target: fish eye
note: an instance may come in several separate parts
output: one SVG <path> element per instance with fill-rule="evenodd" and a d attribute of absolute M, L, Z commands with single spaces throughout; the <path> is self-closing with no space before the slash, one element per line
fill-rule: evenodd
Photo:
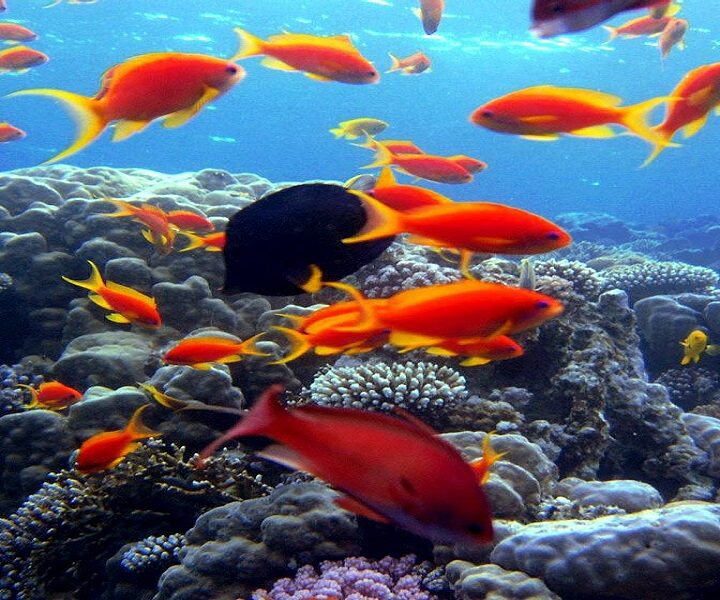
<path fill-rule="evenodd" d="M 491 111 L 486 110 L 481 113 L 481 115 L 483 118 L 487 118 L 489 119 L 494 117 L 494 113 Z"/>
<path fill-rule="evenodd" d="M 373 77 L 377 75 L 378 74 L 374 71 L 368 71 L 367 74 L 368 77 Z"/>
<path fill-rule="evenodd" d="M 546 235 L 548 240 L 555 241 L 559 240 L 561 236 L 558 232 L 551 232 Z"/>
<path fill-rule="evenodd" d="M 540 310 L 544 310 L 550 307 L 550 303 L 548 301 L 540 300 L 541 301 L 537 301 L 535 305 L 536 309 Z"/>
<path fill-rule="evenodd" d="M 225 69 L 225 73 L 232 75 L 237 74 L 238 70 L 237 66 L 233 65 L 228 65 Z"/>
<path fill-rule="evenodd" d="M 560 3 L 559 2 L 554 4 L 549 8 L 552 13 L 559 14 L 563 13 L 565 10 L 564 6 Z"/>

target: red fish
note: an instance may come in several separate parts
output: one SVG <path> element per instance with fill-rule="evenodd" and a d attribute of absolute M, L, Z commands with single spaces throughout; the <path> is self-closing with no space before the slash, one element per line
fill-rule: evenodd
<path fill-rule="evenodd" d="M 474 472 L 452 445 L 438 437 L 430 427 L 411 417 L 401 418 L 360 410 L 314 406 L 304 406 L 287 410 L 279 402 L 283 389 L 276 385 L 267 390 L 257 401 L 244 419 L 200 454 L 201 461 L 229 440 L 246 436 L 267 436 L 283 446 L 270 446 L 261 455 L 280 464 L 306 471 L 326 481 L 344 495 L 337 502 L 341 507 L 376 520 L 393 523 L 407 530 L 435 541 L 485 543 L 493 538 L 490 507 Z"/>
<path fill-rule="evenodd" d="M 162 254 L 169 254 L 172 250 L 175 238 L 175 232 L 171 227 L 167 214 L 156 206 L 145 203 L 137 205 L 121 200 L 108 198 L 103 201 L 114 204 L 118 208 L 117 212 L 100 215 L 107 218 L 130 217 L 147 227 L 143 232 L 143 237 L 157 248 Z"/>
<path fill-rule="evenodd" d="M 665 148 L 669 146 L 674 135 L 678 130 L 682 129 L 685 138 L 690 138 L 699 132 L 705 124 L 711 110 L 720 106 L 720 62 L 701 66 L 688 72 L 673 90 L 670 95 L 678 100 L 668 106 L 665 117 L 662 123 L 655 127 L 655 132 L 660 136 L 653 151 L 643 165 L 646 165 L 653 161 Z"/>
<path fill-rule="evenodd" d="M 180 231 L 181 234 L 189 239 L 189 244 L 180 250 L 180 252 L 187 252 L 198 248 L 202 248 L 210 252 L 218 252 L 222 251 L 226 243 L 226 234 L 224 231 L 211 233 L 203 236 L 199 236 L 187 231 Z"/>
<path fill-rule="evenodd" d="M 6 122 L 0 122 L 0 143 L 4 143 L 18 140 L 26 137 L 26 132 Z"/>
<path fill-rule="evenodd" d="M 532 10 L 532 21 L 531 32 L 540 37 L 549 37 L 561 34 L 584 30 L 592 27 L 623 11 L 645 8 L 667 7 L 673 0 L 535 0 Z"/>
<path fill-rule="evenodd" d="M 466 357 L 459 364 L 466 367 L 484 365 L 494 361 L 506 360 L 522 356 L 524 352 L 523 348 L 510 337 L 502 335 L 489 338 L 454 338 L 440 341 L 428 347 L 424 347 L 424 351 L 431 355 L 444 356 L 459 356 Z M 419 344 L 405 346 L 401 352 L 405 352 L 425 346 L 421 343 Z"/>
<path fill-rule="evenodd" d="M 369 61 L 354 47 L 349 36 L 345 35 L 326 37 L 303 34 L 285 33 L 271 36 L 266 42 L 240 29 L 235 29 L 244 44 L 236 58 L 244 58 L 261 54 L 267 57 L 263 61 L 264 66 L 278 70 L 295 71 L 302 71 L 310 78 L 323 81 L 335 81 L 351 84 L 371 84 L 379 81 L 379 74 Z"/>
<path fill-rule="evenodd" d="M 31 386 L 18 383 L 18 387 L 29 390 L 31 397 L 31 401 L 24 407 L 28 409 L 36 408 L 54 410 L 62 410 L 79 401 L 82 397 L 82 393 L 75 389 L 56 381 L 43 382 L 36 390 Z"/>
<path fill-rule="evenodd" d="M 392 154 L 423 154 L 424 152 L 415 144 L 411 141 L 407 140 L 378 140 L 367 134 L 365 142 L 356 144 L 355 145 L 377 151 L 382 147 Z"/>
<path fill-rule="evenodd" d="M 4 71 L 10 71 L 23 72 L 32 67 L 38 66 L 48 62 L 49 58 L 46 54 L 23 45 L 6 48 L 5 50 L 0 50 L 0 74 Z"/>
<path fill-rule="evenodd" d="M 0 24 L 0 40 L 12 42 L 28 42 L 37 39 L 37 34 L 29 29 L 16 23 L 4 22 Z"/>
<path fill-rule="evenodd" d="M 564 306 L 558 301 L 535 291 L 473 280 L 462 280 L 457 282 L 405 290 L 385 299 L 379 310 L 360 300 L 364 316 L 358 325 L 341 328 L 351 332 L 369 331 L 385 328 L 391 330 L 389 342 L 399 347 L 416 346 L 430 346 L 455 338 L 488 338 L 517 333 L 535 327 L 562 313 Z"/>
<path fill-rule="evenodd" d="M 536 214 L 506 205 L 484 202 L 440 203 L 402 211 L 395 210 L 372 197 L 358 191 L 352 191 L 364 204 L 367 215 L 366 225 L 354 236 L 344 239 L 343 243 L 357 243 L 403 233 L 409 233 L 413 242 L 441 248 L 454 248 L 460 250 L 466 268 L 473 252 L 507 254 L 536 254 L 552 251 L 568 245 L 571 241 L 570 235 L 559 226 Z"/>
<path fill-rule="evenodd" d="M 382 167 L 392 165 L 407 174 L 419 178 L 441 183 L 454 184 L 469 183 L 473 178 L 473 174 L 450 158 L 426 154 L 394 154 L 381 145 L 378 149 L 375 161 L 363 168 Z"/>
<path fill-rule="evenodd" d="M 88 260 L 91 267 L 91 275 L 89 279 L 80 281 L 61 276 L 63 280 L 79 287 L 90 290 L 89 299 L 97 305 L 113 312 L 105 318 L 116 323 L 126 324 L 130 323 L 149 328 L 156 328 L 163 324 L 154 299 L 131 288 L 114 282 L 104 282 L 98 268 L 93 262 Z"/>
<path fill-rule="evenodd" d="M 386 73 L 401 71 L 403 75 L 413 75 L 422 73 L 430 70 L 431 66 L 431 61 L 423 52 L 419 51 L 404 58 L 398 58 L 391 53 L 389 53 L 392 63 L 390 69 Z"/>
<path fill-rule="evenodd" d="M 663 30 L 658 43 L 663 60 L 667 57 L 672 48 L 676 45 L 681 49 L 685 48 L 684 38 L 689 25 L 687 20 L 673 17 L 671 17 Z"/>
<path fill-rule="evenodd" d="M 622 125 L 638 136 L 653 144 L 659 137 L 646 122 L 646 116 L 654 108 L 670 100 L 666 97 L 653 98 L 635 105 L 623 107 L 618 105 L 623 101 L 619 97 L 589 89 L 569 88 L 542 85 L 523 89 L 494 99 L 479 107 L 472 113 L 470 119 L 475 124 L 497 132 L 518 135 L 532 139 L 549 140 L 558 139 L 560 133 L 586 137 L 606 138 L 617 135 L 608 125 L 613 124 Z"/>
<path fill-rule="evenodd" d="M 439 26 L 444 8 L 444 0 L 420 0 L 420 6 L 418 9 L 414 9 L 413 12 L 421 19 L 425 33 L 428 35 L 435 33 Z"/>
<path fill-rule="evenodd" d="M 45 162 L 52 163 L 68 157 L 82 149 L 93 141 L 113 122 L 117 122 L 112 141 L 121 141 L 145 129 L 153 120 L 164 117 L 163 127 L 176 128 L 185 124 L 208 104 L 229 90 L 244 77 L 244 70 L 230 60 L 198 54 L 164 52 L 137 56 L 112 67 L 104 73 L 100 91 L 92 98 L 61 90 L 47 89 L 32 89 L 15 92 L 9 96 L 32 95 L 46 96 L 60 100 L 68 105 L 79 126 L 79 133 L 72 145 Z"/>
<path fill-rule="evenodd" d="M 627 38 L 634 38 L 642 36 L 653 36 L 661 34 L 663 30 L 672 17 L 666 16 L 656 18 L 651 15 L 646 15 L 629 21 L 617 27 L 603 26 L 610 34 L 609 38 L 606 43 L 613 41 L 616 37 Z"/>
<path fill-rule="evenodd" d="M 184 338 L 165 353 L 162 360 L 167 364 L 186 365 L 202 369 L 209 369 L 214 364 L 227 364 L 240 361 L 244 355 L 268 356 L 256 348 L 255 344 L 262 334 L 258 334 L 244 341 L 220 336 L 201 336 Z"/>
<path fill-rule="evenodd" d="M 188 210 L 175 210 L 166 213 L 166 217 L 169 223 L 181 230 L 193 232 L 202 232 L 211 231 L 215 228 L 212 222 L 203 214 Z"/>
<path fill-rule="evenodd" d="M 452 200 L 434 191 L 417 186 L 398 184 L 390 167 L 384 167 L 380 174 L 371 193 L 372 197 L 389 207 L 398 211 L 404 211 L 425 206 L 452 203 Z"/>
<path fill-rule="evenodd" d="M 140 415 L 151 405 L 145 404 L 137 409 L 124 429 L 99 433 L 86 440 L 79 449 L 76 461 L 76 469 L 81 473 L 87 474 L 94 473 L 113 468 L 123 460 L 126 455 L 136 450 L 139 446 L 139 440 L 155 437 L 163 434 L 151 430 L 142 424 Z"/>

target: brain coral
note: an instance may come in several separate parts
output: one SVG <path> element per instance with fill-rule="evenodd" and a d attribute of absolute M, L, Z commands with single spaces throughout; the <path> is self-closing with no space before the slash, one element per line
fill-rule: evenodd
<path fill-rule="evenodd" d="M 718 274 L 711 269 L 677 262 L 661 262 L 649 261 L 640 264 L 620 266 L 603 270 L 600 274 L 605 280 L 605 289 L 617 288 L 626 291 L 633 302 L 649 296 L 668 294 L 678 294 L 686 292 L 696 292 L 701 293 L 710 291 L 718 284 Z"/>

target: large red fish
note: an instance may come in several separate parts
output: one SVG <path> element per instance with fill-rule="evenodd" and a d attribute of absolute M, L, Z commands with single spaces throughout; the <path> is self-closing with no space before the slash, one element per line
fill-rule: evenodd
<path fill-rule="evenodd" d="M 539 85 L 512 92 L 483 104 L 472 113 L 470 119 L 472 123 L 497 132 L 518 135 L 532 139 L 553 140 L 564 134 L 587 137 L 606 138 L 617 135 L 608 125 L 613 124 L 622 125 L 638 136 L 654 144 L 658 136 L 646 122 L 647 114 L 654 108 L 668 101 L 667 97 L 658 97 L 630 106 L 620 106 L 622 101 L 619 97 L 589 89 L 559 87 L 548 85 Z"/>
<path fill-rule="evenodd" d="M 382 522 L 391 522 L 411 532 L 436 541 L 482 543 L 492 540 L 493 534 L 490 508 L 475 472 L 454 447 L 440 438 L 431 428 L 411 417 L 401 418 L 360 410 L 314 406 L 304 406 L 287 410 L 278 402 L 283 390 L 277 385 L 267 390 L 257 401 L 244 419 L 201 453 L 201 461 L 229 440 L 247 436 L 267 436 L 283 446 L 270 446 L 260 455 L 291 468 L 304 470 L 326 481 L 344 495 L 337 502 L 343 508 Z"/>
<path fill-rule="evenodd" d="M 243 45 L 236 58 L 243 58 L 264 54 L 263 65 L 269 68 L 288 71 L 302 71 L 310 78 L 323 81 L 335 81 L 351 84 L 369 84 L 378 82 L 380 77 L 378 72 L 367 59 L 362 56 L 347 35 L 324 37 L 307 34 L 285 33 L 271 36 L 268 40 L 262 40 L 240 29 L 235 29 L 236 33 L 240 36 Z"/>
<path fill-rule="evenodd" d="M 72 145 L 45 162 L 54 163 L 70 156 L 94 141 L 111 123 L 117 122 L 112 141 L 121 141 L 145 129 L 153 120 L 164 117 L 163 127 L 176 128 L 182 126 L 211 102 L 229 90 L 244 77 L 244 70 L 230 60 L 199 54 L 164 52 L 137 56 L 112 67 L 104 74 L 99 93 L 92 98 L 62 90 L 48 89 L 31 89 L 14 92 L 9 96 L 34 95 L 46 96 L 66 102 L 79 125 L 79 134 Z"/>
<path fill-rule="evenodd" d="M 653 151 L 644 164 L 646 165 L 653 161 L 664 149 L 670 145 L 673 137 L 678 130 L 682 129 L 685 138 L 690 138 L 699 132 L 705 124 L 709 114 L 712 110 L 720 105 L 720 61 L 698 67 L 688 72 L 673 90 L 670 95 L 677 100 L 668 106 L 664 121 L 654 128 L 659 137 Z"/>
<path fill-rule="evenodd" d="M 531 32 L 540 37 L 548 37 L 588 29 L 604 21 L 621 12 L 635 9 L 665 7 L 670 5 L 673 0 L 535 0 L 532 10 L 532 21 Z"/>

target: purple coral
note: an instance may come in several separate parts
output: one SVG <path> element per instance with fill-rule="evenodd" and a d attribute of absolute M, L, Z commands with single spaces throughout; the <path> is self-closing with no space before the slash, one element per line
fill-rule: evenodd
<path fill-rule="evenodd" d="M 421 566 L 416 565 L 416 556 L 408 555 L 399 559 L 388 556 L 378 561 L 371 561 L 362 557 L 349 558 L 342 561 L 324 561 L 320 563 L 320 574 L 311 564 L 300 568 L 293 579 L 285 578 L 277 580 L 270 591 L 258 590 L 253 593 L 252 600 L 435 600 L 437 597 L 422 589 L 422 578 L 425 572 Z"/>

